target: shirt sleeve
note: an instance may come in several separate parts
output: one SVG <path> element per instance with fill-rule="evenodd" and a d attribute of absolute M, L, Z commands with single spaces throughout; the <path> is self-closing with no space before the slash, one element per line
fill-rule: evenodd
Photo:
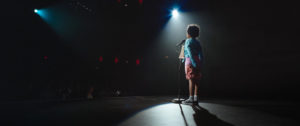
<path fill-rule="evenodd" d="M 197 66 L 197 64 L 194 58 L 194 53 L 191 51 L 193 51 L 193 47 L 192 46 L 191 41 L 187 41 L 186 48 L 186 50 L 189 56 L 193 67 L 196 68 Z"/>

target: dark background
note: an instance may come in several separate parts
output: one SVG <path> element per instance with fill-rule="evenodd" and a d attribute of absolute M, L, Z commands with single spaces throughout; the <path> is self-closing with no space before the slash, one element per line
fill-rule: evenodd
<path fill-rule="evenodd" d="M 170 18 L 170 11 L 175 5 L 179 5 L 181 11 L 194 13 L 203 19 L 198 23 L 201 27 L 201 40 L 205 58 L 203 71 L 204 75 L 201 86 L 200 93 L 203 97 L 230 98 L 251 98 L 274 99 L 285 99 L 296 100 L 298 94 L 299 56 L 298 41 L 296 37 L 298 21 L 296 13 L 298 9 L 295 3 L 288 1 L 280 1 L 252 0 L 245 1 L 191 0 L 143 0 L 141 5 L 138 0 L 34 0 L 19 1 L 3 2 L 1 16 L 1 61 L 0 98 L 5 100 L 28 99 L 46 99 L 59 98 L 66 88 L 72 89 L 71 97 L 85 97 L 90 87 L 95 87 L 95 96 L 113 95 L 116 90 L 120 90 L 122 95 L 173 95 L 177 93 L 178 74 L 178 61 L 175 46 L 180 40 L 166 46 L 161 46 L 157 39 L 160 33 Z M 46 21 L 32 11 L 36 9 L 50 8 L 53 20 Z M 182 82 L 183 93 L 187 94 L 187 84 Z M 104 57 L 102 62 L 98 61 L 100 56 Z M 136 64 L 136 59 L 140 59 L 140 65 Z M 113 62 L 117 56 L 119 63 Z"/>

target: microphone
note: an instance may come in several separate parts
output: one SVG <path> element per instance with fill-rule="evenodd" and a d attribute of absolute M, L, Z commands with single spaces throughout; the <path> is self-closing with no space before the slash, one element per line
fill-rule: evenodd
<path fill-rule="evenodd" d="M 176 44 L 176 46 L 179 46 L 185 43 L 185 39 L 183 40 L 179 43 Z"/>

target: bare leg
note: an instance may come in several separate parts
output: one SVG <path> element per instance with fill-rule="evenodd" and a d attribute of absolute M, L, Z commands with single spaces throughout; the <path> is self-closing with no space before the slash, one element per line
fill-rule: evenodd
<path fill-rule="evenodd" d="M 195 86 L 194 95 L 196 95 L 197 97 L 198 93 L 198 85 L 200 84 L 196 83 L 194 84 Z"/>
<path fill-rule="evenodd" d="M 193 101 L 193 97 L 194 85 L 191 80 L 187 80 L 189 81 L 189 98 L 184 101 L 183 100 L 183 104 L 189 103 L 187 104 L 192 103 L 193 103 L 194 99 Z"/>
<path fill-rule="evenodd" d="M 194 86 L 191 80 L 189 80 L 189 96 L 193 96 L 193 86 Z"/>

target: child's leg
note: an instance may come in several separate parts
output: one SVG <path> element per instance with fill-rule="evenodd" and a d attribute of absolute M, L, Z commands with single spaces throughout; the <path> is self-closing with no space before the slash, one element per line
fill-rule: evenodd
<path fill-rule="evenodd" d="M 194 87 L 195 87 L 193 91 L 194 91 L 193 101 L 196 102 L 198 101 L 198 93 L 199 83 L 197 81 L 193 81 L 194 85 Z"/>
<path fill-rule="evenodd" d="M 199 84 L 194 82 L 195 87 L 194 91 L 194 95 L 197 96 L 198 94 L 198 86 Z"/>
<path fill-rule="evenodd" d="M 193 92 L 195 85 L 192 81 L 193 80 L 189 80 L 189 96 L 193 96 Z"/>

